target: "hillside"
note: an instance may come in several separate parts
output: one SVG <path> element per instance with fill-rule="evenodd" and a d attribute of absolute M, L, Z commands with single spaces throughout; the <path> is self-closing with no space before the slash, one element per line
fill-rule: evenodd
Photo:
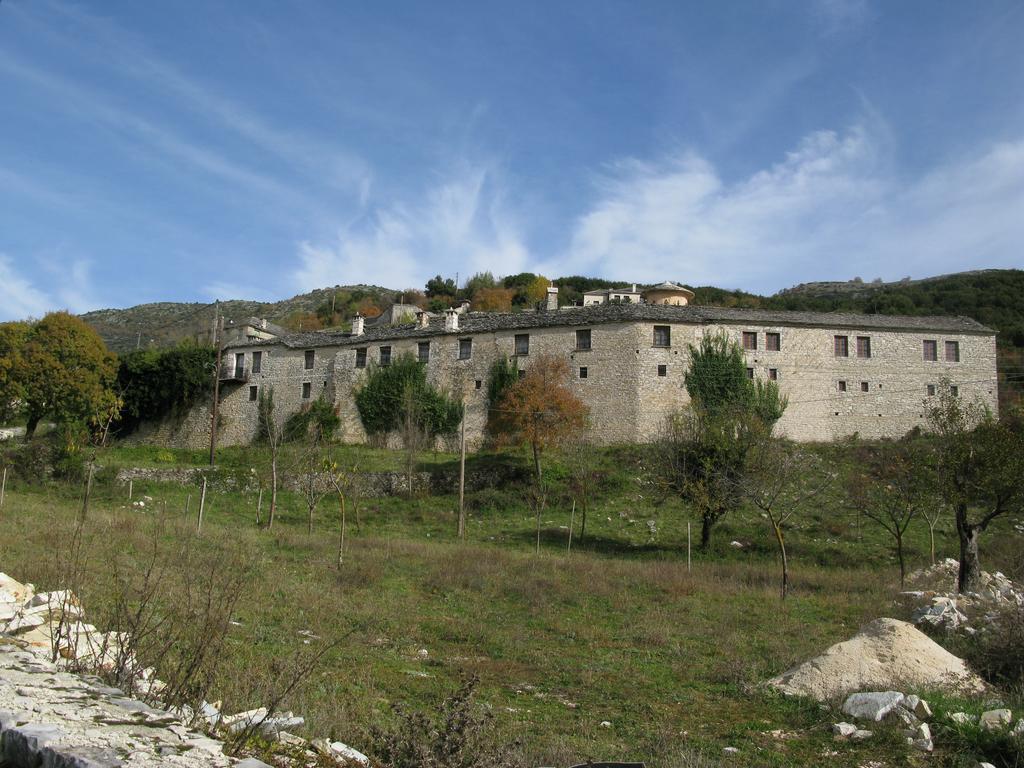
<path fill-rule="evenodd" d="M 768 296 L 709 286 L 693 286 L 696 304 L 739 307 L 909 315 L 965 315 L 998 330 L 1000 347 L 1024 347 L 1024 270 L 985 270 L 888 283 L 860 281 L 804 283 Z M 214 304 L 162 303 L 140 305 L 125 309 L 104 309 L 82 315 L 115 351 L 126 351 L 140 345 L 166 346 L 187 338 L 208 337 L 215 311 Z M 388 304 L 399 291 L 377 286 L 353 285 L 319 289 L 278 302 L 227 301 L 220 304 L 224 317 L 239 320 L 253 315 L 293 328 L 336 296 L 374 301 L 378 305 Z M 554 279 L 568 297 L 597 286 L 624 285 L 594 278 L 568 277 Z"/>
<path fill-rule="evenodd" d="M 170 346 L 187 339 L 208 340 L 217 308 L 217 304 L 161 302 L 134 306 L 123 309 L 102 309 L 83 314 L 82 318 L 97 330 L 110 349 L 119 353 L 134 349 L 138 345 L 159 347 Z M 318 289 L 277 302 L 234 300 L 220 302 L 219 310 L 226 319 L 240 320 L 255 316 L 292 328 L 338 294 L 367 295 L 389 302 L 395 292 L 378 286 L 352 285 Z"/>

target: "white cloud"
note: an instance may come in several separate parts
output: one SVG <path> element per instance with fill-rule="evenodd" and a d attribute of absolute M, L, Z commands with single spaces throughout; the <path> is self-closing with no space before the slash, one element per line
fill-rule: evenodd
<path fill-rule="evenodd" d="M 53 306 L 51 300 L 34 286 L 31 282 L 20 273 L 9 256 L 0 253 L 0 321 L 14 320 L 41 316 Z"/>
<path fill-rule="evenodd" d="M 1024 139 L 991 147 L 972 157 L 955 159 L 917 179 L 902 179 L 891 166 L 885 132 L 860 126 L 841 134 L 826 131 L 810 135 L 780 163 L 728 184 L 709 161 L 693 153 L 673 156 L 660 163 L 620 162 L 598 183 L 598 201 L 576 221 L 568 250 L 540 267 L 550 274 L 582 273 L 648 281 L 668 278 L 769 292 L 802 280 L 881 276 L 891 280 L 907 274 L 921 276 L 973 268 L 1021 265 L 1024 226 Z"/>
<path fill-rule="evenodd" d="M 528 256 L 516 223 L 508 211 L 494 168 L 465 166 L 427 192 L 420 204 L 398 204 L 373 210 L 361 220 L 341 228 L 334 243 L 302 243 L 299 252 L 300 265 L 294 280 L 301 290 L 337 284 L 366 283 L 398 288 L 422 286 L 427 279 L 438 272 L 452 277 L 457 269 L 461 279 L 476 271 L 489 270 L 503 275 L 526 269 Z"/>

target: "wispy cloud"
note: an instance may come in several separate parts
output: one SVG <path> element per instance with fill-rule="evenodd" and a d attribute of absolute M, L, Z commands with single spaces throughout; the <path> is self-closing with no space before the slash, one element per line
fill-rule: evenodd
<path fill-rule="evenodd" d="M 0 321 L 14 320 L 40 316 L 53 306 L 51 299 L 35 287 L 30 280 L 20 273 L 9 256 L 0 252 Z"/>
<path fill-rule="evenodd" d="M 428 190 L 421 203 L 399 203 L 372 211 L 365 217 L 343 228 L 334 243 L 301 243 L 295 283 L 302 290 L 343 283 L 370 283 L 393 287 L 421 286 L 433 274 L 461 271 L 464 276 L 476 271 L 489 270 L 502 274 L 517 272 L 527 267 L 528 257 L 516 220 L 509 211 L 496 169 L 484 166 L 466 166 Z"/>
<path fill-rule="evenodd" d="M 826 131 L 810 135 L 781 162 L 733 183 L 726 183 L 714 166 L 696 153 L 682 153 L 656 163 L 631 160 L 616 164 L 599 183 L 597 203 L 575 223 L 569 249 L 540 266 L 552 274 L 579 272 L 626 279 L 655 280 L 669 278 L 770 292 L 800 279 L 833 279 L 852 276 L 897 278 L 906 274 L 924 275 L 982 266 L 1020 266 L 1024 229 L 1024 139 L 992 146 L 974 156 L 954 159 L 922 177 L 906 180 L 891 167 L 884 134 L 859 125 L 841 134 Z"/>

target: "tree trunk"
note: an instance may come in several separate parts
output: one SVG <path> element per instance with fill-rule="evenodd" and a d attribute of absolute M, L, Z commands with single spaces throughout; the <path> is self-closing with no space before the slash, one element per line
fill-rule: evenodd
<path fill-rule="evenodd" d="M 275 453 L 272 457 L 271 468 L 272 472 L 271 497 L 269 514 L 268 519 L 268 530 L 272 529 L 275 517 L 278 485 L 277 474 L 277 458 Z"/>
<path fill-rule="evenodd" d="M 533 441 L 532 446 L 535 474 L 538 485 L 540 484 L 542 477 L 540 460 L 539 447 L 537 443 Z"/>
<path fill-rule="evenodd" d="M 776 537 L 780 552 L 782 572 L 781 593 L 781 597 L 784 601 L 788 593 L 788 561 L 783 532 L 779 525 L 772 523 Z"/>
<path fill-rule="evenodd" d="M 345 499 L 344 495 L 339 495 L 341 522 L 338 555 L 338 564 L 339 568 L 343 565 L 345 538 L 346 516 Z"/>
<path fill-rule="evenodd" d="M 588 502 L 585 494 L 582 499 L 581 531 L 577 543 L 582 544 L 584 540 L 587 518 Z"/>
<path fill-rule="evenodd" d="M 935 527 L 936 523 L 932 521 L 929 521 L 930 554 L 931 565 L 935 565 Z"/>
<path fill-rule="evenodd" d="M 959 509 L 957 515 L 957 526 L 960 545 L 960 564 L 958 576 L 958 591 L 961 593 L 965 592 L 976 591 L 980 585 L 980 578 L 981 570 L 978 547 L 981 531 L 981 527 L 968 524 L 965 518 L 962 523 Z"/>
<path fill-rule="evenodd" d="M 29 415 L 26 425 L 26 432 L 25 437 L 26 441 L 31 439 L 34 435 L 38 426 L 40 419 L 40 417 L 36 415 Z"/>
<path fill-rule="evenodd" d="M 307 532 L 310 536 L 313 531 L 313 519 L 314 505 L 308 505 L 308 518 Z"/>
<path fill-rule="evenodd" d="M 900 576 L 900 586 L 902 590 L 905 583 L 905 564 L 902 533 L 897 530 L 896 539 L 896 545 Z"/>
<path fill-rule="evenodd" d="M 713 520 L 709 515 L 704 515 L 702 518 L 702 523 L 700 547 L 701 551 L 706 551 L 710 545 L 711 529 L 713 524 Z"/>

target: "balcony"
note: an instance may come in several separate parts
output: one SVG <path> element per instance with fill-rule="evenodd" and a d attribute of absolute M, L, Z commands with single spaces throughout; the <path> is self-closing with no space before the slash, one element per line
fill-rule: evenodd
<path fill-rule="evenodd" d="M 221 365 L 219 373 L 219 380 L 222 382 L 229 382 L 244 383 L 249 381 L 250 377 L 250 366 L 233 363 L 225 363 Z"/>

